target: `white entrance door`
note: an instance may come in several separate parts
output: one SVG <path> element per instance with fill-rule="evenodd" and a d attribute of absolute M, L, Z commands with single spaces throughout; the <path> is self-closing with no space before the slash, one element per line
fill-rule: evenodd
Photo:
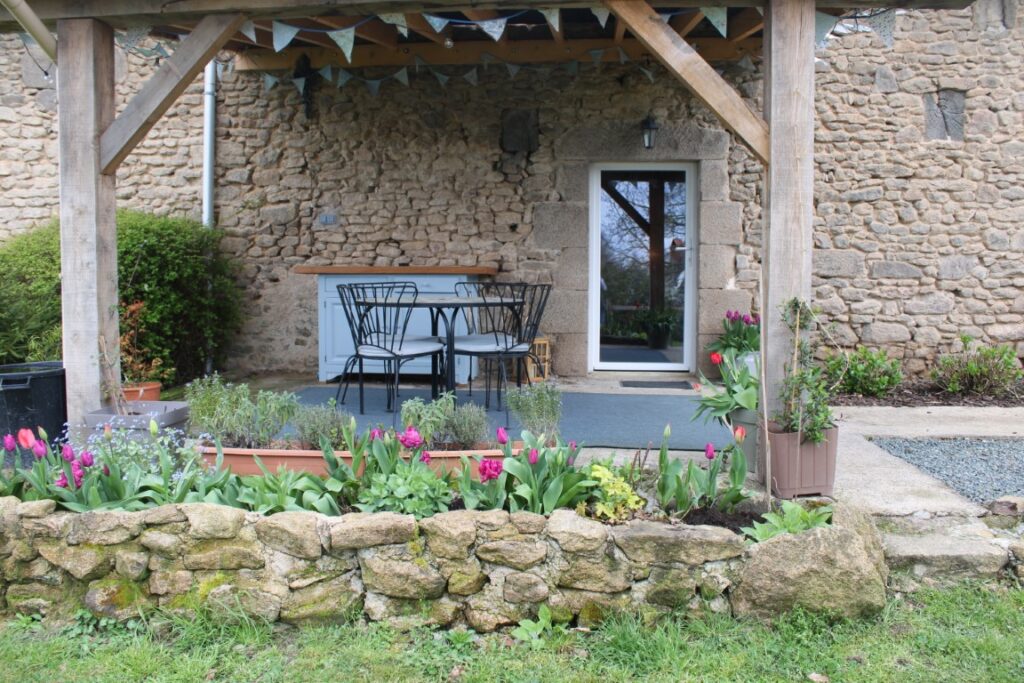
<path fill-rule="evenodd" d="M 590 370 L 685 371 L 695 367 L 696 326 L 696 267 L 697 225 L 695 215 L 696 164 L 685 163 L 669 164 L 610 164 L 594 164 L 590 173 L 588 362 Z"/>

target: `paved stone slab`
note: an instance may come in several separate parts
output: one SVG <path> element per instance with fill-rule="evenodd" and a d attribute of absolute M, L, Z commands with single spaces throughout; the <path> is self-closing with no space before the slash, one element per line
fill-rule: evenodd
<path fill-rule="evenodd" d="M 915 576 L 954 581 L 964 579 L 994 579 L 1008 562 L 1009 554 L 1006 550 L 985 539 L 956 536 L 940 533 L 931 533 L 921 535 L 883 534 L 883 543 L 887 562 L 892 569 L 909 569 Z"/>

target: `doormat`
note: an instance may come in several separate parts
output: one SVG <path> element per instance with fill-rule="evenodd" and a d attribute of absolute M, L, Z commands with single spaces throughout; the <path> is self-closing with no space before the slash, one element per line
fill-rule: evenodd
<path fill-rule="evenodd" d="M 635 380 L 624 380 L 620 382 L 621 387 L 626 388 L 665 389 L 675 389 L 692 390 L 693 386 L 691 382 L 687 381 L 659 381 L 653 380 L 649 381 Z"/>

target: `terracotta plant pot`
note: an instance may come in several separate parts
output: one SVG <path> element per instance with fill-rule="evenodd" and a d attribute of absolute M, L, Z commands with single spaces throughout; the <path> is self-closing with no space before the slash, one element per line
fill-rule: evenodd
<path fill-rule="evenodd" d="M 800 442 L 798 433 L 776 431 L 775 425 L 770 424 L 768 434 L 770 449 L 772 470 L 772 488 L 776 496 L 783 498 L 810 495 L 830 496 L 833 494 L 838 436 L 838 427 L 825 430 L 825 438 L 821 443 Z"/>
<path fill-rule="evenodd" d="M 747 435 L 745 440 L 741 446 L 747 461 L 748 471 L 758 476 L 759 481 L 763 482 L 764 470 L 763 466 L 765 450 L 764 439 L 760 431 L 760 420 L 757 412 L 744 409 L 738 409 L 728 414 L 729 423 L 734 429 L 740 425 L 746 429 Z"/>
<path fill-rule="evenodd" d="M 144 382 L 136 384 L 123 384 L 122 390 L 125 400 L 130 401 L 156 401 L 160 400 L 161 390 L 161 382 Z"/>
<path fill-rule="evenodd" d="M 244 476 L 263 474 L 252 456 L 257 455 L 266 468 L 272 472 L 282 466 L 290 470 L 309 473 L 324 477 L 328 473 L 320 450 L 244 448 L 223 448 L 223 465 L 233 473 Z M 478 464 L 473 456 L 480 456 L 486 458 L 503 458 L 502 450 L 465 450 L 463 451 L 430 451 L 431 458 L 430 467 L 440 474 L 459 469 L 463 455 L 469 459 L 473 476 L 478 478 Z M 211 446 L 205 446 L 200 449 L 205 462 L 211 466 L 215 464 L 217 455 L 216 448 Z M 335 451 L 335 456 L 351 465 L 351 454 L 346 451 Z"/>

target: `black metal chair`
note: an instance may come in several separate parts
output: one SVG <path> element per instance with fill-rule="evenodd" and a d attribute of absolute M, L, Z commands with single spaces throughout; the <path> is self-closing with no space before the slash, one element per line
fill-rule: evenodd
<path fill-rule="evenodd" d="M 406 337 L 409 322 L 418 294 L 416 284 L 408 282 L 391 283 L 355 283 L 338 285 L 339 295 L 353 334 L 355 352 L 349 361 L 359 369 L 360 414 L 365 414 L 364 383 L 364 360 L 383 361 L 387 396 L 387 409 L 397 417 L 401 365 L 415 358 L 438 355 L 440 367 L 444 367 L 444 345 L 434 338 Z M 346 370 L 352 372 L 347 363 Z"/>
<path fill-rule="evenodd" d="M 508 386 L 507 361 L 515 362 L 517 387 L 522 385 L 522 377 L 528 360 L 541 364 L 531 350 L 551 291 L 551 285 L 541 284 L 479 282 L 481 283 L 459 283 L 455 291 L 461 296 L 476 296 L 483 299 L 483 306 L 464 309 L 469 334 L 455 337 L 453 353 L 475 358 L 488 364 L 494 361 L 498 364 L 497 398 L 499 411 L 502 407 L 501 386 Z M 485 408 L 489 409 L 491 373 L 485 371 L 486 382 L 485 397 Z M 508 410 L 506 405 L 506 423 L 508 420 Z M 530 383 L 528 371 L 525 378 Z"/>

